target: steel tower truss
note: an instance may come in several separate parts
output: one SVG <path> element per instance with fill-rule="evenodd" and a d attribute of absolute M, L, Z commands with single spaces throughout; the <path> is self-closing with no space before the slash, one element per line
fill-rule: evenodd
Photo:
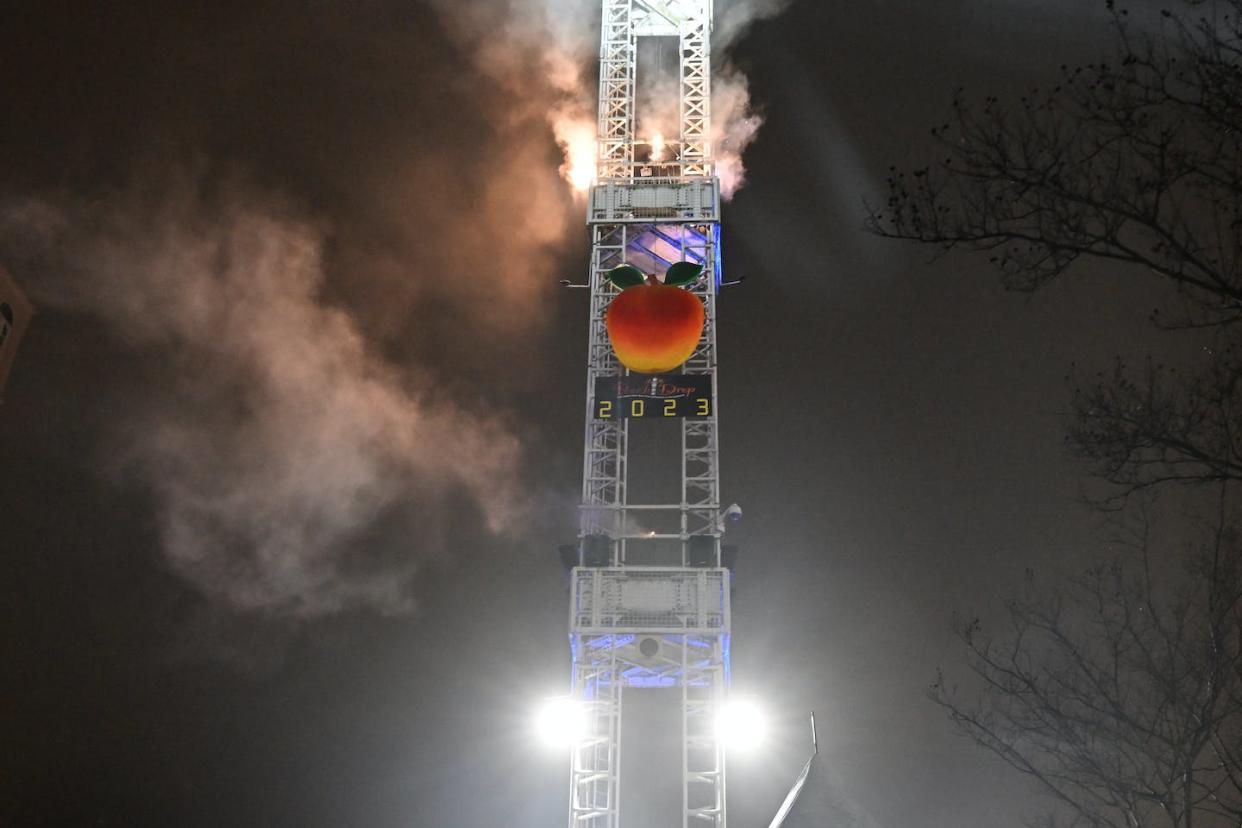
<path fill-rule="evenodd" d="M 729 679 L 729 572 L 721 566 L 721 512 L 716 394 L 716 294 L 719 284 L 719 185 L 713 174 L 710 137 L 710 37 L 713 0 L 602 0 L 597 179 L 590 192 L 587 219 L 592 239 L 586 421 L 578 565 L 571 575 L 570 633 L 573 662 L 572 693 L 589 711 L 589 734 L 572 750 L 569 828 L 620 828 L 620 769 L 623 694 L 650 687 L 680 688 L 682 721 L 683 827 L 726 828 L 724 753 L 714 731 L 714 714 L 724 699 Z M 657 424 L 680 429 L 680 458 L 670 451 L 669 462 L 680 462 L 681 500 L 675 503 L 632 502 L 627 485 L 627 460 L 631 429 L 628 420 L 595 418 L 595 379 L 625 374 L 609 344 L 603 315 L 616 292 L 605 273 L 626 262 L 647 273 L 659 273 L 680 260 L 703 264 L 707 276 L 691 289 L 706 307 L 701 342 L 679 373 L 711 377 L 711 416 Z M 678 37 L 680 84 L 680 140 L 672 158 L 656 163 L 643 159 L 636 124 L 636 57 L 639 37 Z"/>

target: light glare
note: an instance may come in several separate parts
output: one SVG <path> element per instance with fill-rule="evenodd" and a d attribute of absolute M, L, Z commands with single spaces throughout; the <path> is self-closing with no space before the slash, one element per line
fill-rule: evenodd
<path fill-rule="evenodd" d="M 594 124 L 589 122 L 568 121 L 556 125 L 558 138 L 565 156 L 565 160 L 560 169 L 562 175 L 576 192 L 586 192 L 594 182 L 597 174 L 596 161 L 597 144 Z"/>
<path fill-rule="evenodd" d="M 752 749 L 762 743 L 766 735 L 766 719 L 757 704 L 747 700 L 732 700 L 724 704 L 719 710 L 716 717 L 716 728 L 717 738 L 728 748 L 745 750 Z"/>
<path fill-rule="evenodd" d="M 657 133 L 652 136 L 650 143 L 651 147 L 651 161 L 654 163 L 659 163 L 665 160 L 664 156 L 666 144 L 663 134 Z"/>
<path fill-rule="evenodd" d="M 535 730 L 542 742 L 552 747 L 570 747 L 581 741 L 587 733 L 589 725 L 586 707 L 582 702 L 566 697 L 561 697 L 547 700 L 539 711 L 535 723 Z"/>

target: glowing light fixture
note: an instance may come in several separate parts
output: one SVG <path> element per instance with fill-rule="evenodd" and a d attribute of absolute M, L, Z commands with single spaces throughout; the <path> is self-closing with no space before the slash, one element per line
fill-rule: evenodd
<path fill-rule="evenodd" d="M 715 723 L 717 737 L 727 748 L 743 750 L 755 748 L 764 741 L 767 731 L 766 719 L 758 705 L 751 701 L 743 699 L 735 699 L 727 702 L 718 710 Z"/>
<path fill-rule="evenodd" d="M 541 741 L 552 747 L 570 747 L 581 741 L 589 731 L 588 711 L 583 703 L 567 697 L 558 697 L 546 701 L 539 711 L 535 721 L 535 730 Z"/>

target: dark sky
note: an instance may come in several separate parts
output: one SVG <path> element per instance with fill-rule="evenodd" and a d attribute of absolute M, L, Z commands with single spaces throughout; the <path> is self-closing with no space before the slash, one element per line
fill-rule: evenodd
<path fill-rule="evenodd" d="M 540 3 L 363 3 L 20 3 L 6 7 L 0 38 L 0 257 L 41 307 L 16 363 L 0 423 L 0 826 L 548 826 L 564 821 L 566 768 L 531 744 L 526 721 L 536 700 L 566 685 L 565 586 L 554 547 L 572 539 L 579 482 L 586 328 L 584 295 L 555 286 L 587 266 L 583 210 L 557 176 L 560 157 L 545 116 L 558 97 L 519 13 Z M 1085 266 L 1033 298 L 1005 293 L 984 262 L 880 241 L 862 233 L 863 197 L 880 198 L 887 167 L 935 158 L 927 127 L 945 120 L 953 88 L 1008 97 L 1054 77 L 1058 66 L 1108 54 L 1109 30 L 1102 3 L 1003 0 L 795 2 L 753 26 L 732 48 L 766 122 L 745 158 L 749 183 L 725 210 L 725 270 L 748 281 L 719 300 L 724 497 L 746 511 L 728 538 L 743 548 L 734 605 L 734 686 L 764 699 L 778 725 L 769 751 L 731 767 L 732 824 L 765 826 L 804 758 L 803 716 L 818 711 L 824 767 L 813 799 L 865 826 L 1016 828 L 1033 802 L 1026 785 L 954 734 L 924 694 L 937 668 L 959 666 L 948 623 L 954 610 L 992 618 L 1030 570 L 1072 568 L 1091 553 L 1099 518 L 1079 504 L 1080 471 L 1060 447 L 1066 372 L 1149 347 L 1150 285 Z M 590 43 L 595 22 L 555 19 Z"/>

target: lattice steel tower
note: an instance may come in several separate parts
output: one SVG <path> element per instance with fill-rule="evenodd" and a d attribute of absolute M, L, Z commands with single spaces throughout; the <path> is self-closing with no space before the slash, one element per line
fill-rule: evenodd
<path fill-rule="evenodd" d="M 580 533 L 571 578 L 572 695 L 589 711 L 589 732 L 572 750 L 569 828 L 619 828 L 623 696 L 636 688 L 679 687 L 682 725 L 683 825 L 725 828 L 725 758 L 713 722 L 728 687 L 730 634 L 729 571 L 722 564 L 723 511 L 720 497 L 716 392 L 716 295 L 719 285 L 719 187 L 712 164 L 710 99 L 712 0 L 603 0 L 599 93 L 597 180 L 590 191 L 587 220 L 592 239 L 586 421 Z M 705 306 L 705 325 L 696 349 L 674 377 L 631 376 L 615 357 L 605 328 L 605 311 L 618 292 L 604 274 L 623 263 L 653 275 L 682 260 L 702 265 L 706 276 L 689 288 Z M 676 37 L 679 48 L 680 135 L 670 137 L 664 160 L 636 136 L 636 78 L 638 43 L 644 37 Z M 680 451 L 670 449 L 662 459 L 680 465 L 681 493 L 679 502 L 633 502 L 626 484 L 631 433 L 652 436 L 653 430 L 680 430 Z"/>

